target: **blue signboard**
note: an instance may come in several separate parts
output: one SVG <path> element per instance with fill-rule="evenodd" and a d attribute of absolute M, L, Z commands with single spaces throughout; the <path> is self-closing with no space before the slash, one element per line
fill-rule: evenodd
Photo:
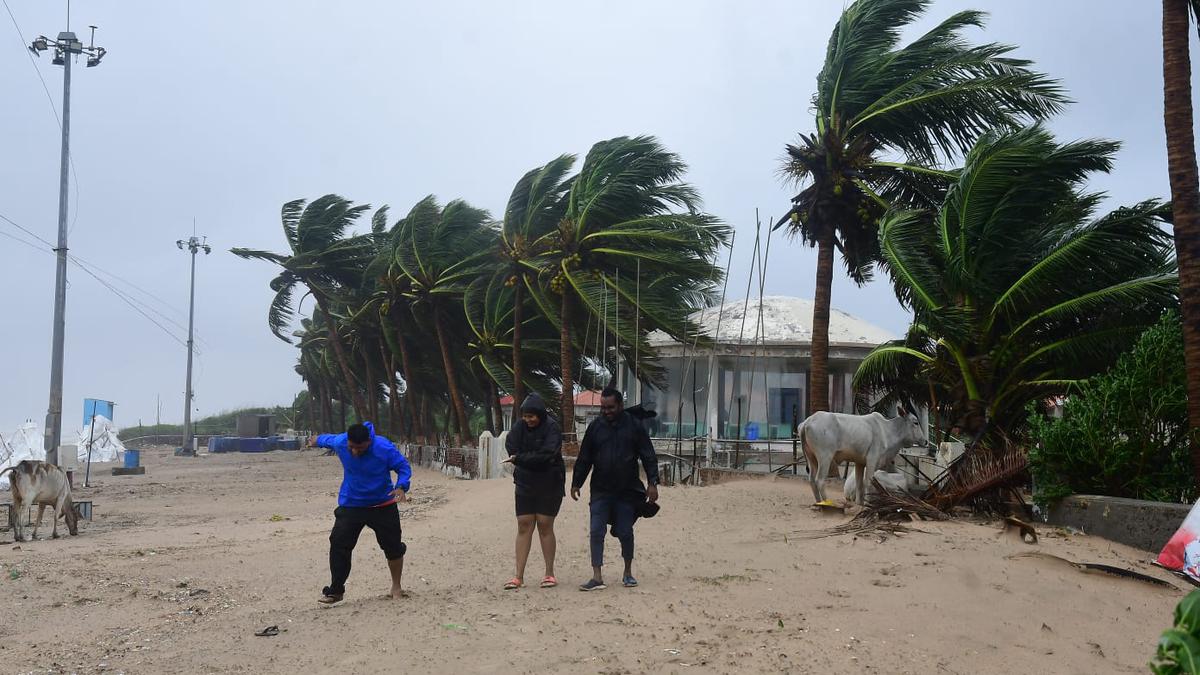
<path fill-rule="evenodd" d="M 93 416 L 101 416 L 107 418 L 110 422 L 113 421 L 114 406 L 113 402 L 109 401 L 88 398 L 84 400 L 83 421 L 82 425 L 86 427 L 92 423 Z"/>

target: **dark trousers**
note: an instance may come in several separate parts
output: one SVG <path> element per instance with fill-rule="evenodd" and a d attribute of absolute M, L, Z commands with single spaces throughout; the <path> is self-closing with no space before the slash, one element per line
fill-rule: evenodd
<path fill-rule="evenodd" d="M 620 540 L 622 556 L 625 561 L 632 561 L 634 553 L 634 539 L 633 526 L 635 519 L 635 507 L 633 501 L 619 494 L 592 494 L 590 505 L 590 537 L 592 566 L 601 567 L 603 563 L 603 550 L 609 524 L 612 523 L 613 534 Z"/>
<path fill-rule="evenodd" d="M 335 521 L 329 537 L 330 545 L 329 562 L 332 581 L 324 590 L 325 595 L 342 595 L 345 591 L 345 583 L 351 571 L 353 550 L 364 527 L 370 527 L 375 534 L 378 543 L 388 560 L 400 559 L 405 555 L 406 547 L 402 540 L 402 533 L 397 504 L 382 507 L 339 507 L 334 511 Z"/>

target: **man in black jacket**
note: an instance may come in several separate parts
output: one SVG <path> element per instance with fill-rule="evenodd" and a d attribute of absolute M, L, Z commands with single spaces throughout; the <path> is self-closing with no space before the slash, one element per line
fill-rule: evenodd
<path fill-rule="evenodd" d="M 580 490 L 591 473 L 590 502 L 590 537 L 593 578 L 579 588 L 585 591 L 600 590 L 606 587 L 602 577 L 603 549 L 608 523 L 613 523 L 613 531 L 619 540 L 625 565 L 623 579 L 624 586 L 631 587 L 638 585 L 631 568 L 634 551 L 633 527 L 639 505 L 645 502 L 656 503 L 658 498 L 658 467 L 656 455 L 648 434 L 640 422 L 624 411 L 622 393 L 607 387 L 601 394 L 601 416 L 592 422 L 586 430 L 574 469 L 571 492 L 572 499 L 578 500 Z M 647 477 L 648 487 L 643 487 L 638 470 L 639 459 Z"/>
<path fill-rule="evenodd" d="M 510 456 L 505 461 L 514 465 L 515 501 L 518 528 L 515 547 L 516 559 L 516 575 L 503 586 L 508 590 L 516 590 L 524 586 L 523 577 L 532 542 L 533 530 L 537 528 L 545 565 L 545 574 L 540 585 L 544 588 L 556 586 L 557 582 L 554 573 L 556 542 L 553 526 L 564 495 L 565 465 L 561 452 L 562 439 L 560 430 L 554 419 L 548 415 L 544 401 L 537 393 L 531 393 L 521 405 L 522 421 L 517 423 L 506 437 L 506 449 Z"/>

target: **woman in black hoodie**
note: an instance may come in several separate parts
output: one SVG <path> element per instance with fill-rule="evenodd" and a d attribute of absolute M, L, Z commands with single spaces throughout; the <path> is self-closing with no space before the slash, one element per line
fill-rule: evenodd
<path fill-rule="evenodd" d="M 507 434 L 506 449 L 510 456 L 506 461 L 514 465 L 515 498 L 517 519 L 516 554 L 516 576 L 505 584 L 505 589 L 514 590 L 522 587 L 524 573 L 532 542 L 533 530 L 537 529 L 545 563 L 545 575 L 540 584 L 543 588 L 556 587 L 557 581 L 554 575 L 554 562 L 556 543 L 553 526 L 564 496 L 565 464 L 561 454 L 562 436 L 557 422 L 547 414 L 545 402 L 537 393 L 531 393 L 521 405 L 522 420 Z"/>

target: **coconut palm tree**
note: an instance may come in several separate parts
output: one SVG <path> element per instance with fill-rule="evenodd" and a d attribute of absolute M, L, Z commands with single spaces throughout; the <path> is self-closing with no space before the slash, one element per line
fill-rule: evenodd
<path fill-rule="evenodd" d="M 452 201 L 442 208 L 434 196 L 429 196 L 417 203 L 400 224 L 394 250 L 396 264 L 409 280 L 408 296 L 429 311 L 441 354 L 452 411 L 455 417 L 460 441 L 470 436 L 470 428 L 459 373 L 459 356 L 463 350 L 451 348 L 465 342 L 461 306 L 462 294 L 477 274 L 482 260 L 495 254 L 497 235 L 487 211 L 473 207 L 461 200 Z"/>
<path fill-rule="evenodd" d="M 1192 18 L 1200 23 L 1200 0 L 1163 0 L 1163 45 L 1164 119 L 1167 143 L 1168 166 L 1172 200 L 1174 237 L 1179 268 L 1181 307 L 1187 374 L 1189 424 L 1191 429 L 1191 455 L 1196 481 L 1200 484 L 1200 193 L 1194 137 L 1189 43 Z"/>
<path fill-rule="evenodd" d="M 576 329 L 591 320 L 611 335 L 614 343 L 620 342 L 627 364 L 642 358 L 647 372 L 652 369 L 653 350 L 644 337 L 656 328 L 682 340 L 690 339 L 698 329 L 689 317 L 694 310 L 712 303 L 714 286 L 721 281 L 721 272 L 713 263 L 716 253 L 728 240 L 730 229 L 712 216 L 699 211 L 699 197 L 691 186 L 680 181 L 687 167 L 678 156 L 662 147 L 652 136 L 620 137 L 596 143 L 587 155 L 579 174 L 570 181 L 566 209 L 557 227 L 534 242 L 537 283 L 528 287 L 542 314 L 560 327 L 560 362 L 562 426 L 568 438 L 574 437 L 574 370 L 578 367 L 577 350 L 583 338 Z"/>
<path fill-rule="evenodd" d="M 561 155 L 545 165 L 528 171 L 515 185 L 508 202 L 500 234 L 500 252 L 504 271 L 508 273 L 507 284 L 513 288 L 511 349 L 512 359 L 512 393 L 516 403 L 513 408 L 514 420 L 518 416 L 520 403 L 525 397 L 525 380 L 527 376 L 523 361 L 524 355 L 523 341 L 524 325 L 526 321 L 526 289 L 536 268 L 533 262 L 537 254 L 533 244 L 557 228 L 566 210 L 566 194 L 570 184 L 566 177 L 575 161 L 574 155 Z"/>
<path fill-rule="evenodd" d="M 936 168 L 945 157 L 965 150 L 983 133 L 995 127 L 1011 127 L 1027 119 L 1041 119 L 1059 110 L 1065 99 L 1057 83 L 1029 69 L 1029 62 L 1006 56 L 1014 48 L 998 44 L 970 45 L 961 34 L 968 28 L 983 26 L 984 14 L 973 11 L 959 12 L 905 46 L 899 46 L 901 33 L 923 14 L 930 0 L 859 0 L 845 10 L 832 32 L 813 100 L 815 130 L 788 146 L 782 172 L 804 187 L 779 225 L 789 224 L 792 231 L 818 250 L 812 331 L 810 404 L 813 411 L 828 410 L 828 330 L 835 249 L 840 252 L 849 276 L 860 285 L 869 280 L 878 257 L 877 219 L 889 205 L 924 208 L 936 205 L 953 174 Z"/>
<path fill-rule="evenodd" d="M 292 323 L 295 313 L 294 299 L 297 286 L 305 286 L 325 316 L 329 340 L 341 372 L 345 390 L 351 398 L 357 415 L 364 416 L 369 408 L 359 390 L 359 384 L 351 367 L 351 359 L 338 326 L 340 314 L 339 296 L 361 286 L 361 272 L 370 258 L 370 239 L 362 236 L 346 236 L 346 232 L 370 206 L 358 205 L 335 194 L 329 194 L 308 203 L 303 198 L 283 204 L 281 219 L 284 233 L 290 252 L 285 254 L 235 247 L 230 251 L 241 258 L 265 260 L 282 268 L 280 274 L 269 283 L 275 294 L 268 313 L 268 324 L 275 335 L 286 342 L 292 341 L 284 332 Z"/>
<path fill-rule="evenodd" d="M 1170 210 L 1154 199 L 1094 217 L 1102 195 L 1085 192 L 1083 182 L 1090 173 L 1110 171 L 1118 144 L 1102 140 L 1057 144 L 1046 130 L 1038 127 L 986 134 L 968 154 L 963 168 L 937 213 L 900 209 L 889 210 L 880 222 L 881 247 L 900 301 L 914 312 L 913 323 L 906 338 L 879 346 L 862 362 L 855 376 L 855 388 L 893 394 L 927 404 L 937 395 L 953 410 L 954 425 L 978 439 L 986 432 L 1011 432 L 1024 422 L 1028 403 L 1065 392 L 1074 384 L 1111 366 L 1117 355 L 1176 302 L 1178 283 L 1170 239 L 1162 228 Z"/>
<path fill-rule="evenodd" d="M 509 393 L 518 391 L 515 384 L 517 363 L 525 369 L 522 379 L 543 397 L 549 407 L 553 408 L 560 398 L 551 381 L 558 370 L 559 348 L 557 330 L 532 311 L 525 312 L 527 317 L 520 328 L 526 335 L 521 347 L 524 354 L 521 359 L 513 358 L 511 352 L 517 348 L 514 337 L 519 329 L 513 317 L 518 311 L 516 301 L 517 289 L 505 275 L 506 270 L 501 270 L 499 274 L 479 277 L 469 285 L 463 297 L 464 315 L 471 332 L 467 346 L 471 361 L 502 391 Z M 514 393 L 514 409 L 518 411 L 521 399 Z M 536 306 L 529 306 L 525 310 L 536 310 Z"/>

